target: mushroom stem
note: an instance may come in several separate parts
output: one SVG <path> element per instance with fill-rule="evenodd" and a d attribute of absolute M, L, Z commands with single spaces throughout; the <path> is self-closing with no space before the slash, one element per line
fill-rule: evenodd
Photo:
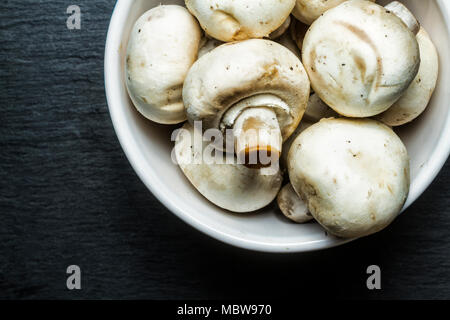
<path fill-rule="evenodd" d="M 277 117 L 273 109 L 268 107 L 255 107 L 243 110 L 235 122 L 233 128 L 233 132 L 235 139 L 235 152 L 239 160 L 244 164 L 248 166 L 257 168 L 269 166 L 278 161 L 282 150 L 282 135 Z"/>
<path fill-rule="evenodd" d="M 401 3 L 397 1 L 394 1 L 385 6 L 385 8 L 400 18 L 405 24 L 416 36 L 419 31 L 420 29 L 420 25 L 418 21 L 415 17 L 407 7 Z"/>

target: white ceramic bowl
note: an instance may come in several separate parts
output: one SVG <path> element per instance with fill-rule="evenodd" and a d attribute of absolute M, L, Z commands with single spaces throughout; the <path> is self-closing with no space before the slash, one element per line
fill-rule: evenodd
<path fill-rule="evenodd" d="M 296 225 L 289 222 L 278 214 L 273 206 L 254 214 L 241 215 L 231 214 L 222 210 L 205 200 L 188 181 L 180 170 L 171 160 L 171 151 L 174 144 L 170 141 L 171 133 L 176 127 L 157 125 L 145 119 L 137 113 L 128 97 L 124 82 L 124 59 L 129 33 L 136 19 L 147 10 L 160 4 L 183 4 L 185 1 L 137 0 L 118 0 L 113 14 L 108 32 L 105 55 L 105 81 L 107 98 L 112 121 L 121 144 L 130 162 L 140 178 L 155 196 L 169 209 L 179 217 L 197 229 L 217 239 L 235 246 L 254 250 L 270 252 L 301 252 L 329 248 L 347 242 L 327 235 L 317 224 Z M 413 203 L 431 183 L 445 163 L 450 151 L 450 116 L 448 109 L 450 102 L 450 0 L 409 0 L 404 2 L 416 15 L 434 40 L 440 55 L 440 78 L 430 106 L 419 119 L 397 131 L 407 146 L 411 159 L 411 173 L 412 181 L 410 194 L 404 209 Z M 383 5 L 388 1 L 377 1 Z"/>

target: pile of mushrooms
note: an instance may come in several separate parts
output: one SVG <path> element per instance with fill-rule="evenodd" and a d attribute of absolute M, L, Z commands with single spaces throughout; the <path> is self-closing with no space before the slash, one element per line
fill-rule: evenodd
<path fill-rule="evenodd" d="M 204 197 L 217 206 L 229 211 L 241 213 L 257 211 L 276 201 L 281 212 L 294 223 L 305 223 L 315 219 L 329 234 L 344 238 L 362 237 L 378 232 L 390 224 L 400 212 L 408 196 L 410 180 L 409 157 L 405 146 L 392 127 L 412 122 L 427 108 L 437 83 L 439 64 L 438 54 L 430 37 L 410 11 L 397 0 L 384 7 L 367 0 L 263 0 L 241 1 L 185 0 L 186 7 L 174 5 L 161 5 L 150 10 L 138 19 L 130 35 L 125 63 L 126 85 L 133 104 L 144 117 L 161 124 L 183 124 L 174 134 L 175 147 L 172 157 L 189 181 Z"/>

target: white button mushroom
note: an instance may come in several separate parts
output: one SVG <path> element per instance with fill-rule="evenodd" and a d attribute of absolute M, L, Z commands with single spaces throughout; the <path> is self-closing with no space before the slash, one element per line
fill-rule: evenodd
<path fill-rule="evenodd" d="M 129 94 L 138 111 L 147 118 L 155 122 L 165 124 L 175 124 L 185 121 L 186 117 L 181 95 L 184 79 L 189 69 L 196 59 L 202 32 L 196 20 L 184 7 L 173 5 L 166 5 L 153 8 L 140 17 L 132 30 L 129 41 L 126 60 L 126 83 Z"/>
<path fill-rule="evenodd" d="M 302 117 L 308 101 L 310 86 L 308 77 L 300 61 L 290 50 L 279 44 L 268 40 L 253 39 L 245 41 L 226 44 L 220 46 L 201 58 L 193 65 L 186 78 L 183 90 L 183 97 L 189 122 L 202 121 L 204 129 L 219 129 L 225 134 L 225 129 L 234 129 L 236 140 L 235 150 L 240 159 L 256 159 L 261 151 L 267 151 L 271 164 L 274 158 L 279 156 L 282 150 L 281 144 L 290 136 L 298 125 Z"/>
<path fill-rule="evenodd" d="M 282 177 L 280 171 L 272 172 L 265 174 L 264 169 L 250 169 L 245 166 L 234 163 L 228 164 L 225 156 L 223 163 L 217 162 L 215 158 L 211 159 L 204 159 L 208 145 L 205 141 L 200 151 L 196 150 L 194 141 L 195 137 L 194 130 L 199 130 L 187 123 L 178 134 L 175 146 L 175 153 L 177 162 L 185 175 L 195 188 L 209 201 L 222 208 L 230 211 L 239 213 L 250 212 L 263 208 L 272 202 L 275 198 L 282 185 Z M 202 137 L 201 131 L 198 136 Z"/>
<path fill-rule="evenodd" d="M 292 13 L 297 19 L 308 25 L 312 24 L 316 19 L 328 10 L 333 8 L 348 0 L 296 0 L 296 4 L 294 9 Z M 375 2 L 375 0 L 371 0 L 369 1 Z"/>
<path fill-rule="evenodd" d="M 420 50 L 421 62 L 418 74 L 405 93 L 393 106 L 383 113 L 377 116 L 377 119 L 388 125 L 393 126 L 403 125 L 412 121 L 418 117 L 426 108 L 436 87 L 439 71 L 439 59 L 437 50 L 427 32 L 422 27 L 417 35 Z"/>
<path fill-rule="evenodd" d="M 309 211 L 305 202 L 298 196 L 290 183 L 282 188 L 277 197 L 277 203 L 282 213 L 289 219 L 297 223 L 305 223 L 313 220 L 313 218 Z"/>
<path fill-rule="evenodd" d="M 386 9 L 376 4 L 362 0 L 350 0 L 326 12 L 312 24 L 304 39 L 302 54 L 303 62 L 308 73 L 314 90 L 324 102 L 341 115 L 352 117 L 370 117 L 384 112 L 396 102 L 409 86 L 417 74 L 420 63 L 420 56 L 419 47 L 414 33 L 409 30 L 401 19 Z M 405 7 L 401 12 L 403 18 L 406 22 L 415 19 Z"/>
<path fill-rule="evenodd" d="M 227 42 L 231 41 L 267 37 L 284 23 L 289 16 L 295 4 L 295 0 L 260 0 L 244 1 L 224 0 L 220 1 L 210 0 L 186 0 L 185 2 L 187 7 L 192 14 L 196 16 L 205 32 L 216 39 Z"/>
<path fill-rule="evenodd" d="M 302 132 L 292 145 L 288 158 L 288 168 L 290 180 L 296 192 L 305 200 L 312 215 L 331 234 L 345 238 L 361 237 L 380 231 L 392 222 L 401 210 L 407 198 L 410 180 L 409 171 L 409 160 L 406 149 L 399 137 L 388 127 L 380 122 L 368 119 L 324 119 Z"/>

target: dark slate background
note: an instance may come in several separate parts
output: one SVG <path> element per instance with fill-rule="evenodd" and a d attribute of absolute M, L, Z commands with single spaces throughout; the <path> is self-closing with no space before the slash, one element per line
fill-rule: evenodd
<path fill-rule="evenodd" d="M 412 207 L 388 229 L 376 235 L 336 249 L 306 254 L 276 255 L 250 252 L 225 245 L 198 232 L 175 217 L 154 198 L 136 176 L 122 152 L 112 126 L 105 101 L 103 70 L 104 45 L 109 21 L 115 0 L 30 1 L 2 0 L 0 7 L 0 298 L 42 299 L 117 298 L 187 299 L 315 297 L 360 298 L 450 298 L 450 168 L 448 163 L 434 183 Z M 82 268 L 82 290 L 75 292 L 66 290 L 66 267 L 73 263 Z M 382 268 L 382 290 L 375 292 L 366 289 L 366 267 L 373 263 Z M 82 30 L 70 31 L 66 28 L 66 8 L 73 3 L 82 8 Z"/>

